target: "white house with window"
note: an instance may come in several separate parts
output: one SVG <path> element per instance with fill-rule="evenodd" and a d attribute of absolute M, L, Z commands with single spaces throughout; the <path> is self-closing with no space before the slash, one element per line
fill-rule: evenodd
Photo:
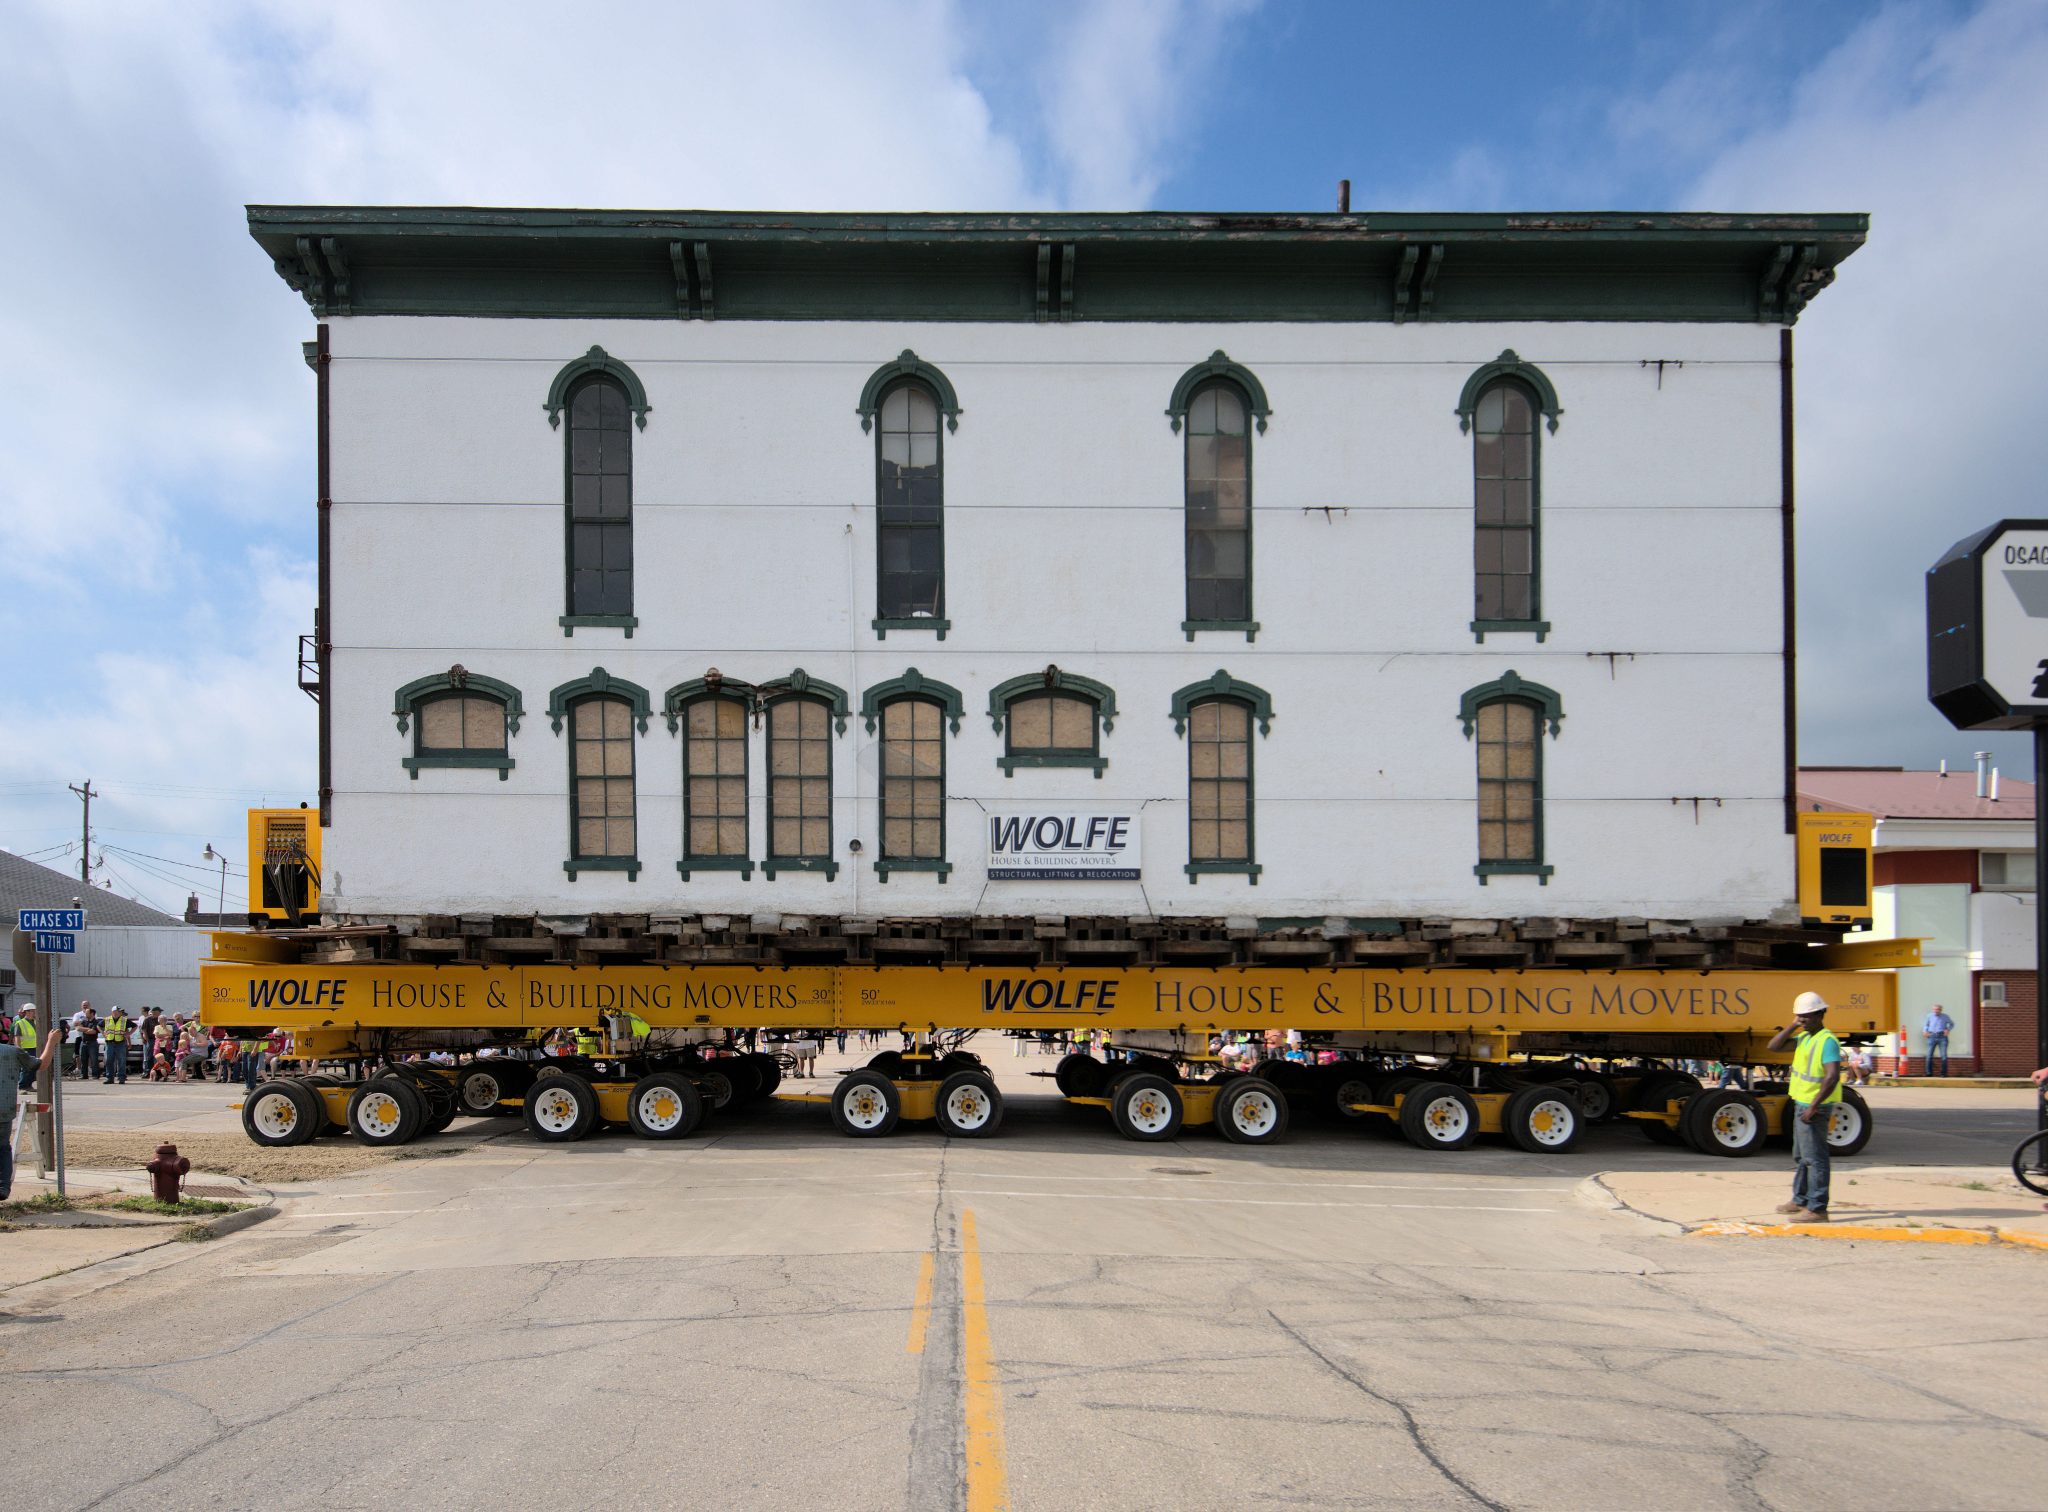
<path fill-rule="evenodd" d="M 315 315 L 321 454 L 318 654 L 326 906 L 347 918 L 463 913 L 903 917 L 1786 920 L 1792 916 L 1790 325 L 1865 236 L 1863 216 L 831 215 L 251 207 L 251 233 Z"/>

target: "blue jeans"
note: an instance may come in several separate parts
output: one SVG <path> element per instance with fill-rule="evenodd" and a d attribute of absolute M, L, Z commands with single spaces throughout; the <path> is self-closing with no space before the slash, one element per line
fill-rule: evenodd
<path fill-rule="evenodd" d="M 110 1084 L 116 1083 L 125 1084 L 128 1071 L 128 1044 L 124 1041 L 108 1041 L 105 1046 L 105 1061 L 103 1071 L 103 1079 Z"/>
<path fill-rule="evenodd" d="M 1946 1076 L 1948 1072 L 1948 1061 L 1949 1057 L 1948 1034 L 1929 1036 L 1926 1051 L 1926 1065 L 1925 1074 Z M 1935 1068 L 1937 1057 L 1940 1063 L 1939 1073 Z"/>
<path fill-rule="evenodd" d="M 242 1055 L 241 1062 L 243 1080 L 246 1090 L 253 1092 L 258 1084 L 261 1059 L 259 1053 L 249 1052 Z"/>
<path fill-rule="evenodd" d="M 4 1141 L 0 1141 L 0 1202 L 7 1201 L 10 1195 L 14 1171 L 14 1148 L 15 1118 L 11 1116 L 0 1121 L 0 1133 L 5 1135 Z"/>
<path fill-rule="evenodd" d="M 80 1070 L 81 1079 L 88 1080 L 95 1078 L 100 1074 L 100 1040 L 96 1039 L 81 1040 Z"/>
<path fill-rule="evenodd" d="M 1825 1213 L 1828 1209 L 1830 1193 L 1830 1150 L 1825 1136 L 1830 1117 L 1827 1105 L 1821 1105 L 1810 1123 L 1799 1117 L 1806 1105 L 1790 1104 L 1790 1114 L 1793 1137 L 1794 1169 L 1792 1200 L 1810 1211 Z"/>

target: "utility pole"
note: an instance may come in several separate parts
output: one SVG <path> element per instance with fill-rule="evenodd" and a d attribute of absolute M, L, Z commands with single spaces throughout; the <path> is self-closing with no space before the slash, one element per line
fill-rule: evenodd
<path fill-rule="evenodd" d="M 83 787 L 70 784 L 70 790 L 81 797 L 83 806 L 80 872 L 82 882 L 86 887 L 91 887 L 91 867 L 90 808 L 91 800 L 97 795 L 92 786 L 91 779 L 87 779 Z"/>

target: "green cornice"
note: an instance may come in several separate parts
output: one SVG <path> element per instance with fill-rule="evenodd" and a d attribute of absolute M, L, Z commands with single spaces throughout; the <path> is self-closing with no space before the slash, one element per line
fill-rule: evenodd
<path fill-rule="evenodd" d="M 638 428 L 644 431 L 649 408 L 644 387 L 630 367 L 606 353 L 601 346 L 593 345 L 584 355 L 568 363 L 556 374 L 544 405 L 551 428 L 559 428 L 561 412 L 567 402 L 569 390 L 577 380 L 587 375 L 601 375 L 618 381 L 624 389 Z"/>
<path fill-rule="evenodd" d="M 921 383 L 931 390 L 938 406 L 945 417 L 948 431 L 957 432 L 959 415 L 962 411 L 953 385 L 940 369 L 920 359 L 914 351 L 906 348 L 896 359 L 877 368 L 864 385 L 857 408 L 863 432 L 869 433 L 885 392 L 896 382 L 907 379 Z"/>
<path fill-rule="evenodd" d="M 764 707 L 786 697 L 804 696 L 819 699 L 827 704 L 834 722 L 836 734 L 845 734 L 850 710 L 849 699 L 845 690 L 834 684 L 812 676 L 800 668 L 795 668 L 788 676 L 763 683 L 755 690 L 757 701 Z"/>
<path fill-rule="evenodd" d="M 1479 708 L 1488 703 L 1505 700 L 1521 701 L 1535 705 L 1548 723 L 1549 733 L 1554 737 L 1558 735 L 1564 713 L 1560 695 L 1548 687 L 1522 679 L 1510 669 L 1500 679 L 1474 687 L 1461 696 L 1459 715 L 1466 738 L 1472 738 Z"/>
<path fill-rule="evenodd" d="M 640 733 L 646 733 L 652 710 L 649 692 L 635 683 L 610 675 L 601 667 L 596 667 L 587 676 L 559 685 L 550 692 L 548 709 L 554 733 L 561 733 L 570 703 L 574 700 L 589 695 L 599 695 L 622 698 L 630 703 Z"/>
<path fill-rule="evenodd" d="M 670 734 L 678 734 L 683 709 L 690 703 L 703 697 L 728 698 L 741 704 L 743 709 L 750 711 L 753 705 L 753 690 L 749 684 L 735 680 L 722 678 L 715 685 L 704 677 L 685 681 L 668 689 L 664 696 L 662 710 Z"/>
<path fill-rule="evenodd" d="M 882 705 L 889 700 L 902 696 L 918 697 L 940 703 L 947 717 L 952 733 L 958 735 L 964 714 L 964 704 L 961 693 L 950 685 L 924 676 L 913 666 L 901 676 L 871 686 L 863 694 L 861 711 L 868 734 L 874 734 Z"/>
<path fill-rule="evenodd" d="M 1190 709 L 1194 704 L 1213 698 L 1229 699 L 1248 705 L 1257 721 L 1261 734 L 1269 734 L 1274 713 L 1270 695 L 1259 687 L 1233 678 L 1224 669 L 1218 669 L 1209 679 L 1182 687 L 1171 696 L 1171 714 L 1177 734 L 1185 734 Z"/>
<path fill-rule="evenodd" d="M 1519 381 L 1532 391 L 1553 435 L 1557 431 L 1559 418 L 1563 412 L 1554 386 L 1540 368 L 1522 358 L 1512 349 L 1505 349 L 1497 358 L 1475 370 L 1468 378 L 1462 390 L 1455 413 L 1459 416 L 1461 432 L 1469 433 L 1479 399 L 1487 387 L 1497 380 L 1508 379 Z"/>
<path fill-rule="evenodd" d="M 857 214 L 250 206 L 248 227 L 281 276 L 319 314 L 678 319 L 711 315 L 710 267 L 716 259 L 718 319 L 1035 321 L 1050 314 L 1048 243 L 1060 246 L 1060 317 L 1083 321 L 1375 321 L 1634 320 L 1790 323 L 1868 234 L 1866 215 L 1634 214 Z M 1430 248 L 1426 291 L 1401 271 L 1418 248 Z"/>
<path fill-rule="evenodd" d="M 1220 348 L 1205 362 L 1197 364 L 1184 372 L 1175 384 L 1166 413 L 1169 417 L 1171 431 L 1180 432 L 1192 396 L 1202 385 L 1213 380 L 1229 381 L 1241 391 L 1260 434 L 1266 431 L 1271 408 L 1262 384 L 1250 370 L 1234 362 Z"/>
<path fill-rule="evenodd" d="M 508 735 L 516 735 L 524 713 L 522 697 L 518 689 L 502 681 L 468 671 L 458 664 L 445 672 L 414 680 L 396 690 L 393 710 L 399 733 L 405 733 L 416 704 L 424 698 L 438 694 L 475 692 L 497 699 L 505 705 Z"/>
<path fill-rule="evenodd" d="M 1095 704 L 1104 732 L 1113 731 L 1113 721 L 1117 713 L 1115 694 L 1106 684 L 1049 665 L 1045 670 L 1009 679 L 993 687 L 990 692 L 988 711 L 995 733 L 1002 734 L 1010 700 L 1024 695 L 1054 691 L 1065 692 L 1085 699 Z"/>

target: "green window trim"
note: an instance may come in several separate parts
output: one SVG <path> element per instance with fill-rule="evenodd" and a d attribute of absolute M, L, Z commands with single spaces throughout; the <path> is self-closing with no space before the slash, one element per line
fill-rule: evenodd
<path fill-rule="evenodd" d="M 1241 875 L 1247 877 L 1251 885 L 1256 886 L 1263 869 L 1261 864 L 1251 861 L 1191 861 L 1185 864 L 1184 870 L 1192 885 L 1197 885 L 1200 877 L 1204 875 Z"/>
<path fill-rule="evenodd" d="M 601 346 L 593 345 L 584 355 L 569 362 L 555 375 L 544 405 L 551 428 L 560 429 L 562 410 L 566 407 L 569 389 L 581 378 L 592 375 L 602 375 L 619 383 L 624 389 L 638 429 L 644 431 L 650 407 L 643 383 L 628 365 L 606 353 Z"/>
<path fill-rule="evenodd" d="M 879 880 L 885 884 L 892 873 L 935 873 L 942 884 L 946 883 L 954 864 L 945 858 L 900 859 L 878 858 L 873 864 Z"/>
<path fill-rule="evenodd" d="M 508 780 L 509 771 L 516 765 L 515 760 L 509 756 L 478 752 L 462 752 L 434 755 L 418 755 L 402 758 L 401 764 L 416 782 L 420 769 L 497 769 L 501 781 Z"/>
<path fill-rule="evenodd" d="M 959 691 L 950 685 L 924 676 L 914 666 L 900 676 L 871 686 L 862 695 L 861 713 L 868 734 L 875 734 L 882 704 L 899 697 L 920 697 L 940 704 L 953 735 L 959 734 L 964 714 L 964 702 Z"/>
<path fill-rule="evenodd" d="M 1101 735 L 1112 730 L 1117 710 L 1114 691 L 1105 684 L 1050 665 L 1043 671 L 1009 679 L 991 688 L 988 711 L 994 732 L 1004 737 L 1006 749 L 996 764 L 1008 777 L 1018 769 L 1087 768 L 1099 779 L 1109 763 L 1101 754 Z M 1010 719 L 1011 705 L 1019 699 L 1057 693 L 1069 696 L 1092 706 L 1091 741 L 1089 748 L 1050 748 L 1021 753 L 1014 751 Z"/>
<path fill-rule="evenodd" d="M 1176 435 L 1181 431 L 1192 396 L 1199 387 L 1212 380 L 1229 380 L 1241 389 L 1259 434 L 1265 433 L 1272 410 L 1263 386 L 1250 370 L 1232 361 L 1223 350 L 1217 349 L 1206 362 L 1196 364 L 1181 375 L 1174 386 L 1166 413 L 1170 420 L 1170 428 Z"/>
<path fill-rule="evenodd" d="M 633 615 L 564 615 L 558 617 L 558 624 L 562 627 L 565 638 L 572 637 L 577 627 L 600 627 L 623 628 L 625 640 L 633 638 L 633 632 L 639 623 L 638 617 Z"/>
<path fill-rule="evenodd" d="M 888 630 L 935 632 L 939 641 L 945 640 L 947 633 L 952 627 L 952 620 L 942 616 L 876 617 L 871 619 L 871 628 L 875 630 L 878 640 L 885 640 Z"/>
<path fill-rule="evenodd" d="M 726 697 L 740 702 L 750 715 L 756 711 L 758 703 L 754 687 L 742 681 L 722 678 L 715 683 L 703 678 L 685 680 L 671 687 L 663 696 L 662 711 L 668 731 L 673 735 L 680 735 L 682 714 L 688 704 L 705 697 Z"/>
<path fill-rule="evenodd" d="M 1192 704 L 1210 698 L 1232 699 L 1249 706 L 1261 734 L 1268 735 L 1274 715 L 1271 696 L 1258 686 L 1232 678 L 1225 669 L 1218 669 L 1209 679 L 1182 687 L 1171 696 L 1171 714 L 1177 734 L 1185 736 L 1189 709 Z"/>
<path fill-rule="evenodd" d="M 997 764 L 1007 777 L 1019 769 L 1047 768 L 1090 769 L 1099 780 L 1108 765 L 1108 758 L 1079 752 L 1048 752 L 1017 755 L 1007 754 L 998 758 Z"/>
<path fill-rule="evenodd" d="M 416 704 L 430 696 L 445 693 L 479 693 L 496 698 L 505 705 L 508 735 L 516 735 L 524 713 L 522 696 L 518 689 L 499 680 L 468 671 L 458 664 L 449 671 L 414 680 L 396 690 L 393 710 L 399 733 L 407 733 Z"/>
<path fill-rule="evenodd" d="M 836 879 L 840 866 L 838 860 L 821 857 L 781 857 L 769 856 L 763 863 L 763 875 L 765 880 L 775 880 L 780 872 L 822 872 L 828 880 Z"/>
<path fill-rule="evenodd" d="M 1489 877 L 1496 875 L 1533 875 L 1539 877 L 1539 885 L 1546 886 L 1555 869 L 1552 865 L 1540 862 L 1504 861 L 1482 862 L 1475 864 L 1473 869 L 1482 886 L 1487 885 Z"/>
<path fill-rule="evenodd" d="M 1475 642 L 1483 644 L 1488 633 L 1534 633 L 1538 643 L 1544 642 L 1552 627 L 1548 620 L 1473 620 L 1468 627 L 1475 635 Z"/>
<path fill-rule="evenodd" d="M 755 864 L 752 858 L 687 856 L 675 864 L 682 880 L 689 880 L 693 871 L 720 872 L 736 872 L 745 880 L 751 880 Z"/>
<path fill-rule="evenodd" d="M 1495 382 L 1504 379 L 1518 380 L 1531 390 L 1537 401 L 1537 408 L 1548 424 L 1549 431 L 1555 435 L 1563 411 L 1553 384 L 1539 367 L 1519 357 L 1513 349 L 1505 349 L 1497 358 L 1475 370 L 1465 381 L 1455 412 L 1459 418 L 1461 433 L 1470 433 L 1478 402 L 1485 389 Z"/>
<path fill-rule="evenodd" d="M 1180 625 L 1188 642 L 1193 642 L 1197 633 L 1216 632 L 1243 632 L 1248 643 L 1255 642 L 1257 634 L 1262 627 L 1260 622 L 1255 620 L 1215 620 L 1209 621 L 1183 620 Z"/>
<path fill-rule="evenodd" d="M 562 864 L 569 880 L 574 881 L 580 871 L 622 871 L 627 873 L 629 881 L 637 879 L 642 864 L 636 857 L 578 857 L 566 860 Z"/>
<path fill-rule="evenodd" d="M 918 357 L 913 350 L 905 348 L 896 359 L 877 368 L 866 381 L 857 408 L 863 433 L 870 433 L 886 392 L 898 382 L 906 380 L 922 383 L 930 389 L 946 422 L 947 432 L 956 433 L 961 409 L 954 386 L 940 369 Z"/>
<path fill-rule="evenodd" d="M 625 679 L 614 677 L 601 667 L 595 667 L 587 676 L 562 684 L 550 691 L 548 709 L 553 731 L 561 734 L 570 703 L 582 697 L 595 695 L 622 698 L 630 703 L 639 734 L 645 734 L 652 714 L 650 697 L 646 689 Z"/>
<path fill-rule="evenodd" d="M 757 686 L 755 693 L 758 705 L 763 708 L 787 696 L 807 696 L 822 700 L 827 704 L 837 734 L 844 735 L 850 714 L 849 698 L 845 690 L 834 684 L 812 676 L 799 666 L 784 678 L 770 680 Z"/>
<path fill-rule="evenodd" d="M 1467 740 L 1473 739 L 1478 709 L 1485 704 L 1506 700 L 1525 702 L 1535 706 L 1546 723 L 1551 736 L 1558 737 L 1564 713 L 1560 694 L 1545 686 L 1524 680 L 1512 668 L 1499 679 L 1469 689 L 1461 696 L 1459 715 Z"/>

